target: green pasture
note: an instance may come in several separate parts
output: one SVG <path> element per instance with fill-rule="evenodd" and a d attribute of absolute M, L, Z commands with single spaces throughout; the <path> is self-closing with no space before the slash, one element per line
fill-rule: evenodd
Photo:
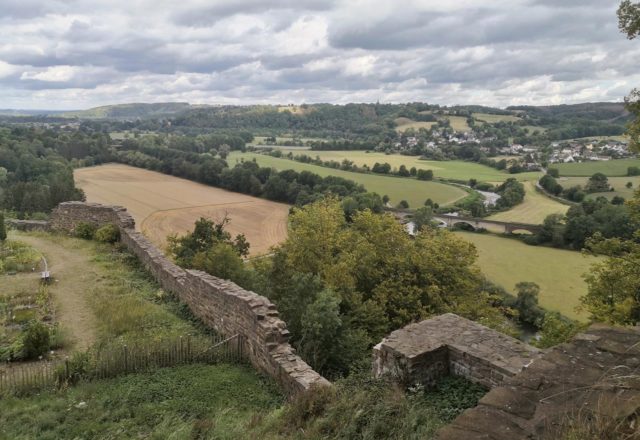
<path fill-rule="evenodd" d="M 408 156 L 396 154 L 387 154 L 376 152 L 367 152 L 359 150 L 349 151 L 302 151 L 297 149 L 281 147 L 282 153 L 305 154 L 314 158 L 318 156 L 325 161 L 332 160 L 341 162 L 345 159 L 351 160 L 358 166 L 367 165 L 371 167 L 376 163 L 388 163 L 396 169 L 404 164 L 409 170 L 412 166 L 421 169 L 429 169 L 433 171 L 436 178 L 453 179 L 466 181 L 473 177 L 479 181 L 496 182 L 502 182 L 511 176 L 519 180 L 532 180 L 540 177 L 542 173 L 536 172 L 521 173 L 513 175 L 490 167 L 472 162 L 460 161 L 436 161 L 422 160 L 417 156 Z"/>
<path fill-rule="evenodd" d="M 596 173 L 603 173 L 609 177 L 620 176 L 626 176 L 628 167 L 633 166 L 640 167 L 640 159 L 620 159 L 616 160 L 582 162 L 578 163 L 560 163 L 550 165 L 550 168 L 557 168 L 561 176 L 590 176 Z"/>
<path fill-rule="evenodd" d="M 430 129 L 433 125 L 437 125 L 437 122 L 433 121 L 428 122 L 422 121 L 415 121 L 411 119 L 403 117 L 401 117 L 394 120 L 396 124 L 396 130 L 399 132 L 403 132 L 409 129 L 419 130 L 421 128 Z"/>
<path fill-rule="evenodd" d="M 472 129 L 468 126 L 467 122 L 467 118 L 462 116 L 445 116 L 450 122 L 451 127 L 456 131 L 459 132 L 468 132 Z"/>
<path fill-rule="evenodd" d="M 516 122 L 521 120 L 521 118 L 516 116 L 510 115 L 501 115 L 482 113 L 472 113 L 472 117 L 477 120 L 483 122 L 492 123 L 490 124 L 501 122 Z"/>
<path fill-rule="evenodd" d="M 640 187 L 640 176 L 634 176 L 632 177 L 609 177 L 608 179 L 610 186 L 614 188 L 614 191 L 610 192 L 592 193 L 587 196 L 591 198 L 596 198 L 600 196 L 603 196 L 610 199 L 616 196 L 620 196 L 628 200 L 634 196 L 634 192 Z M 567 188 L 578 185 L 585 186 L 588 181 L 588 177 L 562 177 L 557 179 L 558 183 Z M 628 182 L 632 182 L 632 187 L 627 189 L 626 185 Z"/>
<path fill-rule="evenodd" d="M 507 211 L 501 212 L 493 215 L 488 218 L 492 220 L 512 222 L 536 224 L 541 224 L 548 215 L 553 214 L 565 214 L 569 206 L 556 201 L 536 190 L 535 181 L 528 181 L 524 183 L 526 193 L 524 201 Z"/>
<path fill-rule="evenodd" d="M 588 316 L 585 312 L 579 313 L 574 309 L 579 305 L 579 298 L 587 293 L 587 286 L 582 277 L 599 258 L 586 256 L 578 252 L 538 246 L 529 246 L 517 240 L 486 234 L 480 234 L 465 232 L 456 232 L 475 245 L 479 254 L 479 266 L 488 279 L 513 293 L 518 282 L 525 281 L 537 283 L 541 289 L 539 300 L 541 306 L 552 311 L 557 311 L 571 318 L 586 321 Z"/>
<path fill-rule="evenodd" d="M 361 184 L 369 191 L 388 195 L 392 204 L 396 204 L 403 200 L 407 200 L 411 208 L 422 206 L 425 200 L 429 198 L 441 205 L 451 204 L 467 195 L 467 193 L 461 189 L 453 186 L 435 182 L 420 181 L 416 179 L 393 177 L 350 172 L 297 162 L 292 160 L 276 158 L 269 156 L 253 153 L 243 153 L 234 151 L 229 156 L 227 160 L 231 166 L 242 160 L 256 160 L 261 166 L 270 167 L 280 170 L 292 169 L 296 171 L 309 171 L 322 176 L 332 175 L 352 180 Z"/>

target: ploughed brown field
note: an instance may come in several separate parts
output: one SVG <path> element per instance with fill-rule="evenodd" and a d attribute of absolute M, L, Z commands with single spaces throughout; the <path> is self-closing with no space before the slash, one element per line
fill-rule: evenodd
<path fill-rule="evenodd" d="M 74 171 L 76 185 L 84 190 L 89 202 L 125 206 L 136 220 L 136 228 L 163 250 L 167 244 L 166 237 L 171 234 L 182 234 L 193 229 L 194 222 L 201 217 L 219 220 L 228 215 L 230 222 L 226 229 L 233 235 L 243 232 L 251 245 L 250 252 L 253 256 L 267 253 L 270 247 L 281 242 L 286 238 L 289 205 L 274 202 L 197 183 L 187 180 L 147 170 L 119 164 L 109 164 L 98 166 L 78 169 Z"/>

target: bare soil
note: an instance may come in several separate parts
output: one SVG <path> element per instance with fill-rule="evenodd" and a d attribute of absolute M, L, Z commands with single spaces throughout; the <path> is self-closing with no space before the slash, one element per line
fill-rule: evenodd
<path fill-rule="evenodd" d="M 99 166 L 75 170 L 74 174 L 77 185 L 85 191 L 88 201 L 123 206 L 131 213 L 136 221 L 136 228 L 142 232 L 155 244 L 161 248 L 165 248 L 167 236 L 171 234 L 182 234 L 193 229 L 194 221 L 203 216 L 218 220 L 228 215 L 231 221 L 227 230 L 233 235 L 243 232 L 251 245 L 250 252 L 253 256 L 268 253 L 270 248 L 286 239 L 287 227 L 288 205 L 240 194 L 147 170 L 119 164 L 108 164 Z"/>

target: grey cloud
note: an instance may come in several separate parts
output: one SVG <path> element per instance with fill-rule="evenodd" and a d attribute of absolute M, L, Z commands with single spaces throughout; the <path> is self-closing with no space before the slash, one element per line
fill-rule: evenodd
<path fill-rule="evenodd" d="M 329 0 L 240 0 L 236 1 L 220 2 L 210 4 L 205 4 L 198 7 L 189 7 L 182 11 L 178 12 L 173 20 L 176 24 L 188 26 L 208 26 L 222 18 L 240 14 L 261 14 L 273 11 L 289 10 L 298 11 L 325 11 L 331 9 L 334 2 Z"/>
<path fill-rule="evenodd" d="M 423 6 L 429 0 L 409 0 L 381 15 L 383 0 L 339 1 L 252 0 L 230 1 L 188 0 L 179 3 L 168 0 L 140 0 L 129 6 L 127 0 L 1 0 L 3 9 L 0 18 L 0 100 L 20 102 L 36 90 L 44 108 L 58 103 L 68 89 L 80 90 L 75 108 L 117 99 L 128 101 L 171 99 L 205 102 L 323 101 L 335 102 L 398 99 L 462 103 L 479 95 L 488 101 L 479 104 L 508 105 L 520 98 L 522 86 L 536 99 L 565 99 L 568 103 L 587 89 L 602 99 L 622 99 L 631 79 L 640 80 L 637 66 L 640 44 L 628 41 L 618 32 L 615 11 L 618 0 L 518 0 L 499 10 L 492 1 L 476 2 L 465 10 L 455 6 L 428 11 Z M 72 66 L 79 72 L 64 80 L 22 73 L 41 72 L 55 66 Z M 3 72 L 3 62 L 13 66 Z"/>

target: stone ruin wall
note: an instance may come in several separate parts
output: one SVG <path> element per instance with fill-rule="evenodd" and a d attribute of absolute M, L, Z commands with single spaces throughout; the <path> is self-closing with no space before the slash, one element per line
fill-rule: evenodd
<path fill-rule="evenodd" d="M 142 234 L 134 230 L 135 222 L 125 208 L 80 202 L 66 202 L 61 204 L 51 213 L 50 230 L 72 233 L 80 222 L 89 222 L 96 225 L 115 224 L 120 228 L 122 242 L 143 264 L 162 287 L 172 293 L 189 307 L 192 313 L 206 325 L 227 336 L 238 334 L 244 336 L 245 352 L 253 365 L 279 382 L 288 393 L 292 394 L 309 389 L 313 385 L 329 385 L 328 381 L 316 372 L 297 355 L 289 343 L 289 334 L 285 322 L 280 319 L 275 305 L 266 298 L 250 291 L 245 290 L 231 282 L 211 276 L 203 272 L 183 269 L 173 263 Z"/>
<path fill-rule="evenodd" d="M 513 338 L 451 313 L 447 313 L 418 323 L 413 323 L 391 333 L 374 347 L 372 373 L 374 377 L 390 375 L 407 384 L 422 384 L 428 387 L 434 385 L 438 379 L 451 374 L 464 377 L 489 388 L 500 386 L 504 380 L 517 374 L 541 354 L 539 350 Z"/>

